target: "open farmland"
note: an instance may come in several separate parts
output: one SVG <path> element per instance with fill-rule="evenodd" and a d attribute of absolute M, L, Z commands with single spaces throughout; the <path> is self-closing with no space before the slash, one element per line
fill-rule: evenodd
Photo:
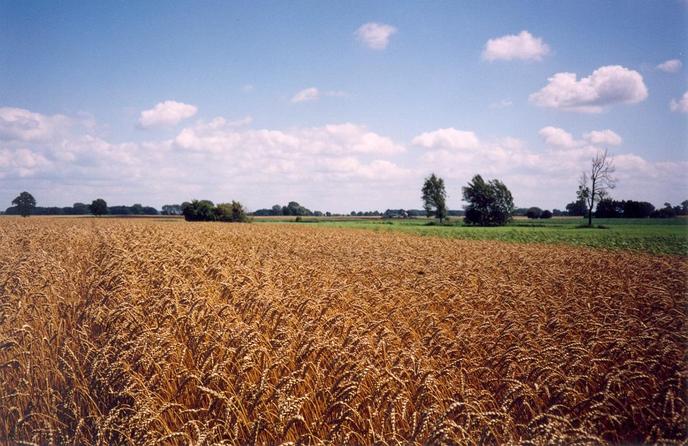
<path fill-rule="evenodd" d="M 9 443 L 68 444 L 401 444 L 605 442 L 630 443 L 686 440 L 688 409 L 686 405 L 686 278 L 688 263 L 683 257 L 600 251 L 563 245 L 520 244 L 285 224 L 240 225 L 146 220 L 3 218 L 0 222 L 0 439 Z"/>

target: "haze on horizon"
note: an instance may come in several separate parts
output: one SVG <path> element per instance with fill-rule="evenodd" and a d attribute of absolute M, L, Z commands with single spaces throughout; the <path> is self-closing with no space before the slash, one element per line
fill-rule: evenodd
<path fill-rule="evenodd" d="M 310 209 L 337 212 L 394 208 L 420 208 L 420 189 L 424 177 L 434 172 L 446 179 L 450 209 L 462 208 L 460 189 L 476 173 L 503 180 L 512 191 L 516 205 L 561 209 L 574 198 L 579 176 L 597 150 L 606 147 L 614 158 L 618 183 L 613 198 L 677 204 L 688 197 L 688 67 L 688 1 L 453 2 L 234 2 L 45 2 L 0 0 L 0 209 L 4 209 L 20 191 L 29 190 L 41 206 L 63 206 L 102 197 L 111 205 L 139 203 L 156 206 L 199 198 L 219 202 L 237 199 L 253 210 L 296 200 Z"/>

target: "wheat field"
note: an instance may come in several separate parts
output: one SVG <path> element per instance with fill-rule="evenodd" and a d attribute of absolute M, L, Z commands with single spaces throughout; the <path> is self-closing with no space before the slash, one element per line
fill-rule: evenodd
<path fill-rule="evenodd" d="M 268 224 L 244 225 L 97 219 L 4 218 L 0 220 L 0 441 L 10 444 L 129 444 L 133 445 L 290 444 L 498 444 L 683 443 L 688 439 L 686 297 L 687 260 L 675 257 L 599 251 L 571 247 L 454 240 L 400 234 Z"/>

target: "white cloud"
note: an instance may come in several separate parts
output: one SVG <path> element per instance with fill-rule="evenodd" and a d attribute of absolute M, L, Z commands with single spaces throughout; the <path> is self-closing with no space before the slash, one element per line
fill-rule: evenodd
<path fill-rule="evenodd" d="M 483 59 L 491 62 L 497 60 L 530 60 L 539 61 L 550 52 L 549 46 L 544 42 L 542 38 L 535 37 L 527 31 L 523 29 L 518 35 L 507 35 L 497 38 L 489 39 L 485 45 L 482 55 Z"/>
<path fill-rule="evenodd" d="M 592 144 L 592 140 L 608 142 L 621 138 L 611 131 L 586 132 L 582 139 L 577 140 L 569 133 L 557 127 L 545 127 L 538 132 L 550 148 L 539 150 L 528 148 L 523 142 L 510 138 L 493 139 L 478 137 L 479 145 L 471 150 L 453 150 L 442 144 L 435 144 L 421 155 L 418 165 L 419 170 L 426 173 L 433 171 L 444 178 L 450 188 L 465 184 L 473 175 L 479 173 L 488 178 L 498 178 L 504 181 L 513 193 L 516 204 L 522 206 L 536 205 L 546 207 L 550 206 L 561 208 L 575 197 L 578 177 L 581 171 L 588 168 L 591 159 L 600 147 Z M 613 194 L 620 199 L 630 198 L 650 201 L 659 204 L 667 200 L 679 200 L 688 192 L 688 188 L 683 180 L 682 169 L 688 168 L 688 161 L 673 161 L 651 162 L 632 152 L 613 156 L 619 182 Z M 457 198 L 449 198 L 456 203 Z"/>
<path fill-rule="evenodd" d="M 356 30 L 355 34 L 359 41 L 360 41 L 370 48 L 377 50 L 383 50 L 388 46 L 391 36 L 397 32 L 396 28 L 390 25 L 381 23 L 370 22 L 361 26 Z"/>
<path fill-rule="evenodd" d="M 679 71 L 682 67 L 682 62 L 678 59 L 672 59 L 664 62 L 655 67 L 659 70 L 668 73 L 675 73 Z"/>
<path fill-rule="evenodd" d="M 45 141 L 54 137 L 64 132 L 72 124 L 72 120 L 62 115 L 56 115 L 50 116 L 32 112 L 21 108 L 5 107 L 0 107 L 0 140 L 35 141 Z"/>
<path fill-rule="evenodd" d="M 553 146 L 564 147 L 568 148 L 578 146 L 579 142 L 574 140 L 573 136 L 569 133 L 562 129 L 550 126 L 548 126 L 539 130 L 538 135 L 544 140 L 546 144 Z"/>
<path fill-rule="evenodd" d="M 606 129 L 599 131 L 592 131 L 584 134 L 583 138 L 590 143 L 596 145 L 620 145 L 622 142 L 622 138 L 618 134 L 611 130 Z"/>
<path fill-rule="evenodd" d="M 586 132 L 578 137 L 555 127 L 539 131 L 548 144 L 535 150 L 516 138 L 481 136 L 472 131 L 447 128 L 420 133 L 410 141 L 420 149 L 406 150 L 405 146 L 360 124 L 344 123 L 281 129 L 255 129 L 250 127 L 250 117 L 231 119 L 223 117 L 191 123 L 178 131 L 175 137 L 132 142 L 112 142 L 98 133 L 99 125 L 74 124 L 78 117 L 61 117 L 71 124 L 65 128 L 58 128 L 48 137 L 12 133 L 12 140 L 6 131 L 0 139 L 0 201 L 8 202 L 21 190 L 30 190 L 42 205 L 63 205 L 100 196 L 112 204 L 141 202 L 153 205 L 199 198 L 218 200 L 238 199 L 253 209 L 295 199 L 312 208 L 335 211 L 418 206 L 418 188 L 424 177 L 433 170 L 446 179 L 451 208 L 460 208 L 460 188 L 476 173 L 503 180 L 512 191 L 518 205 L 561 206 L 574 198 L 578 173 L 588 166 L 591 158 L 600 146 L 618 142 L 622 139 L 609 129 Z M 647 200 L 656 203 L 682 200 L 688 191 L 682 174 L 688 167 L 687 161 L 650 161 L 635 153 L 619 153 L 614 156 L 619 182 L 614 197 Z M 44 122 L 52 117 L 24 110 L 35 121 Z"/>
<path fill-rule="evenodd" d="M 613 145 L 620 145 L 623 139 L 616 133 L 610 129 L 600 130 L 594 130 L 583 134 L 582 140 L 576 140 L 572 134 L 563 129 L 551 126 L 547 126 L 539 130 L 538 134 L 545 143 L 549 146 L 563 148 L 572 148 L 590 145 L 597 147 Z"/>
<path fill-rule="evenodd" d="M 291 99 L 291 103 L 296 103 L 312 101 L 316 100 L 320 98 L 320 92 L 318 88 L 314 87 L 310 87 L 302 90 L 296 93 Z"/>
<path fill-rule="evenodd" d="M 321 127 L 299 128 L 286 131 L 265 129 L 240 131 L 228 125 L 223 125 L 217 118 L 209 124 L 201 123 L 195 126 L 185 128 L 175 137 L 175 142 L 178 147 L 189 150 L 220 153 L 235 153 L 250 150 L 252 154 L 261 153 L 267 156 L 283 157 L 295 153 L 314 155 L 335 155 L 348 156 L 357 154 L 374 155 L 391 155 L 403 152 L 404 148 L 388 138 L 369 131 L 365 126 L 350 123 L 336 124 L 329 124 Z"/>
<path fill-rule="evenodd" d="M 151 109 L 145 110 L 140 113 L 140 117 L 137 124 L 142 128 L 146 128 L 162 126 L 172 126 L 177 124 L 183 120 L 194 116 L 198 110 L 196 106 L 179 102 L 172 100 L 169 100 L 159 103 Z"/>
<path fill-rule="evenodd" d="M 471 131 L 464 131 L 451 128 L 445 128 L 423 133 L 412 139 L 412 144 L 430 149 L 474 149 L 478 147 L 480 143 L 475 133 Z"/>
<path fill-rule="evenodd" d="M 688 91 L 683 94 L 683 95 L 680 99 L 676 100 L 677 99 L 672 99 L 670 103 L 670 107 L 671 111 L 684 113 L 688 113 Z"/>
<path fill-rule="evenodd" d="M 603 111 L 605 107 L 617 104 L 631 104 L 641 102 L 647 98 L 648 92 L 642 77 L 638 72 L 621 66 L 616 65 L 600 67 L 589 76 L 577 80 L 576 73 L 558 73 L 549 79 L 549 84 L 539 91 L 530 95 L 529 101 L 539 106 L 577 112 L 598 113 Z"/>

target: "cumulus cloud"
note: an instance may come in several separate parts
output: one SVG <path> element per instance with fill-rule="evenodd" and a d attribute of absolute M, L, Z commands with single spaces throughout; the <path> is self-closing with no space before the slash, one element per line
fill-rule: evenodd
<path fill-rule="evenodd" d="M 254 155 L 259 152 L 267 156 L 282 157 L 291 153 L 298 153 L 311 155 L 340 155 L 345 156 L 357 154 L 374 155 L 391 155 L 403 152 L 404 148 L 388 138 L 370 131 L 364 126 L 351 123 L 331 124 L 320 127 L 300 128 L 288 130 L 250 129 L 241 131 L 226 125 L 222 125 L 217 119 L 208 124 L 201 123 L 195 126 L 185 128 L 175 137 L 175 142 L 178 147 L 189 150 L 222 153 L 235 153 L 250 149 Z"/>
<path fill-rule="evenodd" d="M 458 130 L 454 128 L 443 128 L 433 131 L 423 133 L 413 138 L 412 143 L 414 145 L 430 149 L 450 149 L 454 150 L 473 149 L 477 148 L 480 144 L 478 138 L 474 132 Z"/>
<path fill-rule="evenodd" d="M 679 71 L 682 67 L 682 62 L 678 59 L 672 59 L 664 62 L 655 67 L 659 70 L 668 73 L 675 73 Z"/>
<path fill-rule="evenodd" d="M 598 147 L 613 145 L 620 145 L 623 139 L 616 133 L 610 129 L 600 130 L 594 130 L 583 134 L 582 139 L 578 140 L 574 138 L 572 134 L 563 129 L 551 126 L 547 126 L 539 130 L 538 134 L 547 145 L 552 147 L 569 148 L 581 147 L 586 145 L 590 145 Z"/>
<path fill-rule="evenodd" d="M 355 31 L 356 38 L 370 48 L 376 50 L 383 50 L 388 46 L 391 36 L 397 32 L 397 29 L 393 26 L 381 23 L 371 22 L 364 24 Z"/>
<path fill-rule="evenodd" d="M 37 141 L 45 141 L 65 131 L 72 124 L 72 120 L 62 115 L 56 115 L 50 116 L 32 112 L 21 108 L 5 107 L 0 107 L 0 140 Z"/>
<path fill-rule="evenodd" d="M 518 35 L 507 35 L 497 38 L 489 39 L 485 45 L 482 55 L 483 59 L 491 62 L 497 60 L 528 60 L 539 61 L 550 52 L 550 47 L 540 38 L 534 36 L 524 29 Z"/>
<path fill-rule="evenodd" d="M 670 102 L 670 110 L 674 112 L 688 113 L 688 91 L 683 94 L 683 96 L 679 99 L 672 99 Z"/>
<path fill-rule="evenodd" d="M 606 130 L 596 131 L 592 131 L 584 134 L 583 138 L 590 143 L 596 145 L 620 145 L 622 142 L 622 138 L 618 134 L 611 130 L 607 129 Z"/>
<path fill-rule="evenodd" d="M 642 77 L 638 72 L 618 65 L 601 67 L 594 71 L 591 75 L 577 80 L 576 73 L 557 73 L 549 79 L 549 83 L 539 91 L 529 96 L 530 102 L 542 107 L 588 113 L 598 113 L 603 111 L 606 107 L 617 104 L 632 104 L 640 102 L 647 98 L 648 92 Z"/>
<path fill-rule="evenodd" d="M 544 140 L 546 144 L 553 146 L 564 147 L 574 147 L 580 144 L 575 140 L 571 134 L 560 128 L 552 127 L 553 126 L 548 126 L 539 130 L 538 135 Z"/>
<path fill-rule="evenodd" d="M 174 126 L 183 120 L 194 116 L 198 110 L 196 106 L 179 102 L 172 100 L 168 100 L 157 104 L 151 109 L 145 110 L 141 112 L 138 122 L 139 127 L 146 128 L 168 126 Z"/>

